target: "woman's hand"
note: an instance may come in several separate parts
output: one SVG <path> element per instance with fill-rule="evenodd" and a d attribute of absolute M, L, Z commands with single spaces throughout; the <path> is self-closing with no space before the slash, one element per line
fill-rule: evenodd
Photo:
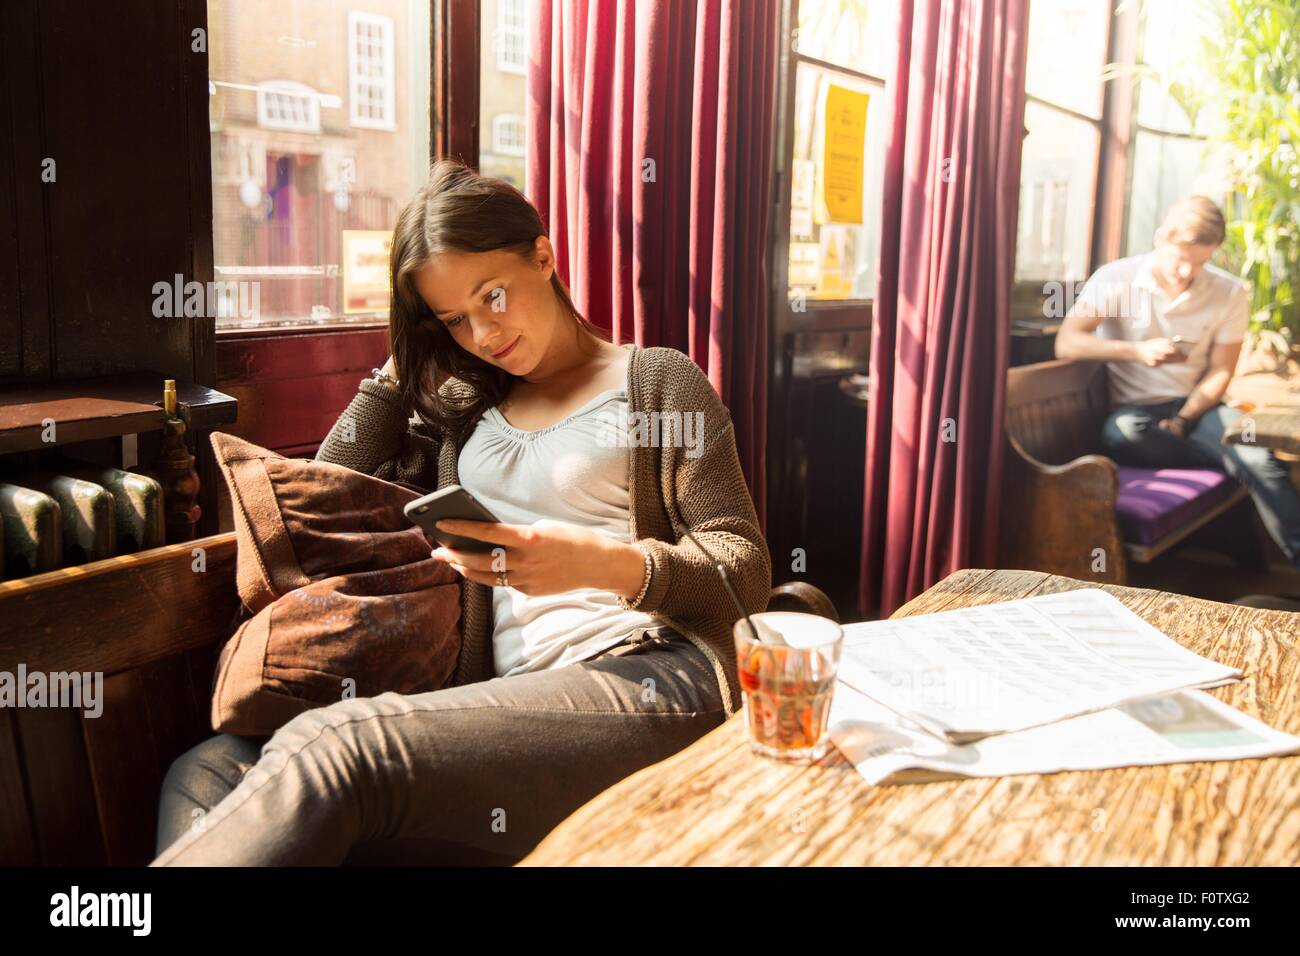
<path fill-rule="evenodd" d="M 447 563 L 467 579 L 489 586 L 497 586 L 497 573 L 507 574 L 508 586 L 526 594 L 535 595 L 558 593 L 581 588 L 608 590 L 629 599 L 639 593 L 644 581 L 645 559 L 641 550 L 635 546 L 578 526 L 544 518 L 531 525 L 523 525 L 451 519 L 437 521 L 438 529 L 494 544 L 493 553 L 475 553 L 439 546 L 430 555 Z"/>

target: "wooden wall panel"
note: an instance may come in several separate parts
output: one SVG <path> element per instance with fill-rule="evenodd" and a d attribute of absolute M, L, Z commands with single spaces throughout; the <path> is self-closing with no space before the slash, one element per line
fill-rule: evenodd
<path fill-rule="evenodd" d="M 234 426 L 222 429 L 263 447 L 293 456 L 313 452 L 354 396 L 360 380 L 385 363 L 389 353 L 386 328 L 217 338 L 217 389 L 239 400 L 239 418 Z"/>
<path fill-rule="evenodd" d="M 212 734 L 209 715 L 212 677 L 219 650 L 236 628 L 235 538 L 230 534 L 107 560 L 0 585 L 0 670 L 59 671 L 104 672 L 103 712 L 91 719 L 78 710 L 49 708 L 0 711 L 0 864 L 37 862 L 47 865 L 142 864 L 152 859 L 160 783 L 173 759 Z M 192 571 L 192 547 L 203 546 L 209 559 L 205 573 Z"/>
<path fill-rule="evenodd" d="M 206 318 L 158 318 L 153 315 L 153 284 L 181 275 L 186 282 L 211 280 L 211 195 L 207 98 L 207 53 L 191 50 L 191 31 L 207 26 L 203 0 L 124 0 L 109 5 L 72 0 L 10 0 L 0 20 L 0 219 L 14 228 L 0 230 L 0 382 L 79 378 L 122 371 L 153 370 L 185 382 L 212 383 L 214 322 Z M 54 182 L 42 182 L 43 163 L 53 159 Z"/>
<path fill-rule="evenodd" d="M 99 717 L 82 721 L 97 810 L 104 837 L 106 860 L 109 865 L 143 865 L 148 863 L 156 829 L 157 807 L 161 781 L 146 695 L 146 682 L 141 668 L 104 678 L 103 711 Z M 165 693 L 178 700 L 185 688 L 173 688 Z"/>
<path fill-rule="evenodd" d="M 0 162 L 0 176 L 7 171 L 10 178 L 0 186 L 9 189 L 12 208 L 12 227 L 12 245 L 0 246 L 0 257 L 8 251 L 11 261 L 0 265 L 0 277 L 5 278 L 0 294 L 0 377 L 41 378 L 51 375 L 54 359 L 51 351 L 50 278 L 47 268 L 46 186 L 41 183 L 41 162 L 48 155 L 42 111 L 43 77 L 48 57 L 35 41 L 42 12 L 38 0 L 12 0 L 0 18 L 0 80 L 4 80 L 0 95 L 5 100 L 6 125 L 0 129 L 6 160 Z"/>
<path fill-rule="evenodd" d="M 137 1 L 90 5 L 79 0 L 43 0 L 37 40 L 43 50 L 57 54 L 61 69 L 46 71 L 42 93 L 48 154 L 57 161 L 58 182 L 46 188 L 50 229 L 50 264 L 54 274 L 52 308 L 59 377 L 76 377 L 149 367 L 184 381 L 191 373 L 193 319 L 153 317 L 153 283 L 190 275 L 188 130 L 181 85 L 178 4 Z"/>
<path fill-rule="evenodd" d="M 16 711 L 20 742 L 24 760 L 36 840 L 41 865 L 103 865 L 106 859 L 94 795 L 94 789 L 81 728 L 81 712 L 65 709 L 47 708 Z"/>
<path fill-rule="evenodd" d="M 9 821 L 8 825 L 0 827 L 0 866 L 33 865 L 37 863 L 34 827 L 26 792 L 26 775 L 19 746 L 14 711 L 0 709 L 0 820 Z"/>

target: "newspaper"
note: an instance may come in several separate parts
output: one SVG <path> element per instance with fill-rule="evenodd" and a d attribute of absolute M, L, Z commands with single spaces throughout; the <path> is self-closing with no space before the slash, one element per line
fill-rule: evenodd
<path fill-rule="evenodd" d="M 994 734 L 1022 731 L 1177 690 L 1218 686 L 1241 678 L 1242 671 L 1203 658 L 1159 632 L 1103 590 L 1092 588 L 900 619 L 845 625 L 838 684 L 849 686 L 907 719 L 914 725 L 954 744 L 969 743 Z"/>
<path fill-rule="evenodd" d="M 830 739 L 869 783 L 902 783 L 974 777 L 987 777 L 1275 756 L 1300 753 L 1300 738 L 1276 731 L 1199 690 L 1174 692 L 1033 729 L 987 737 L 975 743 L 955 744 L 939 739 L 844 684 L 838 683 L 831 702 Z"/>

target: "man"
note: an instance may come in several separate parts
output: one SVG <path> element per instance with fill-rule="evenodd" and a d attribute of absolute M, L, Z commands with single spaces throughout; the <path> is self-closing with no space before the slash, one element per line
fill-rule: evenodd
<path fill-rule="evenodd" d="M 1220 403 L 1236 368 L 1249 316 L 1249 290 L 1245 282 L 1207 263 L 1226 235 L 1223 215 L 1217 204 L 1202 196 L 1188 196 L 1175 203 L 1154 236 L 1154 251 L 1108 263 L 1088 280 L 1057 335 L 1054 354 L 1061 359 L 1107 362 L 1112 411 L 1103 428 L 1103 443 L 1108 455 L 1121 464 L 1139 467 L 1217 467 L 1242 483 L 1252 496 L 1265 527 L 1291 563 L 1300 568 L 1300 497 L 1285 465 L 1260 445 L 1222 445 L 1223 432 L 1243 414 Z"/>

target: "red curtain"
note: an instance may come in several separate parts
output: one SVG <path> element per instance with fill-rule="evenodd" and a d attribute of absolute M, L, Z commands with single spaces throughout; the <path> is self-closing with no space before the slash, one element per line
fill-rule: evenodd
<path fill-rule="evenodd" d="M 879 281 L 872 336 L 860 598 L 863 609 L 885 616 L 956 569 L 992 566 L 995 559 L 1003 451 L 1002 428 L 1023 125 L 1028 0 L 900 0 L 895 63 L 890 82 Z"/>
<path fill-rule="evenodd" d="M 732 414 L 740 458 L 761 523 L 765 518 L 767 244 L 778 0 L 671 0 L 631 3 L 584 0 L 541 0 L 528 4 L 531 38 L 526 119 L 528 138 L 526 194 L 539 208 L 579 311 L 619 342 L 671 346 L 691 356 L 706 373 Z"/>

